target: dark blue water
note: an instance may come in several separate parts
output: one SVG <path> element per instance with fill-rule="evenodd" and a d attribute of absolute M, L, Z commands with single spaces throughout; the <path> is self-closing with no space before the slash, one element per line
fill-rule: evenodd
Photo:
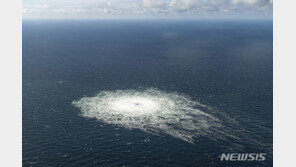
<path fill-rule="evenodd" d="M 98 21 L 93 20 L 85 21 L 36 21 L 24 20 L 23 25 L 23 156 L 23 166 L 136 166 L 211 166 L 215 167 L 238 166 L 272 166 L 272 125 L 273 117 L 272 113 L 273 87 L 273 36 L 272 21 L 264 20 L 233 20 L 173 21 L 157 20 L 135 21 L 128 20 Z M 162 134 L 157 135 L 146 133 L 138 129 L 130 130 L 112 125 L 105 124 L 94 119 L 82 117 L 79 109 L 74 107 L 71 103 L 85 96 L 93 96 L 100 91 L 104 90 L 108 91 L 130 89 L 150 88 L 150 87 L 169 92 L 176 92 L 187 95 L 191 98 L 213 108 L 216 112 L 223 113 L 237 122 L 238 126 L 221 121 L 224 126 L 233 130 L 233 135 L 240 139 L 214 140 L 203 136 L 196 138 L 194 144 Z M 259 162 L 221 162 L 218 156 L 228 152 L 267 153 L 267 161 Z"/>

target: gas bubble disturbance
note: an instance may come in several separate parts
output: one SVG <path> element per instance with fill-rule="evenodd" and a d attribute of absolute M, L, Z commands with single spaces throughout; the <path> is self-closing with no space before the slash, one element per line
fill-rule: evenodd
<path fill-rule="evenodd" d="M 174 92 L 170 92 L 170 93 L 153 88 L 138 90 L 129 89 L 131 90 L 101 91 L 94 97 L 84 97 L 72 103 L 72 104 L 80 109 L 83 117 L 94 118 L 102 122 L 119 126 L 129 129 L 139 129 L 145 132 L 149 132 L 159 134 L 166 134 L 183 140 L 192 143 L 194 142 L 194 137 L 205 135 L 210 135 L 212 131 L 222 126 L 220 120 L 201 109 L 206 107 L 184 95 Z"/>

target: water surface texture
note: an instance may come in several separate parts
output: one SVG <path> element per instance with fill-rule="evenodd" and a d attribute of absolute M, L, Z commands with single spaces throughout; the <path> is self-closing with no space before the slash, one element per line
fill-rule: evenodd
<path fill-rule="evenodd" d="M 51 20 L 23 20 L 23 166 L 111 166 L 124 166 L 128 167 L 151 166 L 195 166 L 200 167 L 211 166 L 215 167 L 242 166 L 272 166 L 272 148 L 273 52 L 272 20 L 188 20 L 184 21 L 176 20 L 104 20 L 90 20 L 86 21 L 78 20 L 57 21 Z M 262 162 L 221 162 L 219 156 L 223 153 L 267 153 L 267 159 Z"/>

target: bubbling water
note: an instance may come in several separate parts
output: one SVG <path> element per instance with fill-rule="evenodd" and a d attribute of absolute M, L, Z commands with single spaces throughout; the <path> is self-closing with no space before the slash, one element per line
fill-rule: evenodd
<path fill-rule="evenodd" d="M 192 100 L 187 96 L 176 93 L 169 93 L 153 88 L 149 88 L 151 89 L 137 90 L 102 91 L 93 97 L 84 97 L 79 100 L 72 103 L 75 106 L 81 109 L 82 116 L 91 118 L 95 118 L 102 122 L 119 126 L 129 129 L 139 129 L 143 131 L 159 134 L 166 134 L 183 140 L 189 142 L 193 143 L 193 138 L 202 135 L 209 135 L 213 129 L 216 129 L 221 126 L 219 119 L 201 110 L 206 107 L 197 102 Z"/>
<path fill-rule="evenodd" d="M 146 114 L 152 112 L 156 112 L 160 107 L 159 103 L 157 103 L 157 101 L 150 99 L 146 97 L 142 97 L 138 96 L 127 97 L 123 96 L 123 97 L 118 98 L 110 101 L 108 104 L 110 107 L 110 109 L 119 112 L 123 112 L 141 114 Z"/>

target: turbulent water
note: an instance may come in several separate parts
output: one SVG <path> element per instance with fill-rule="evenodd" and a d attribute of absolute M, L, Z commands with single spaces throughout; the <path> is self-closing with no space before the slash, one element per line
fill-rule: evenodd
<path fill-rule="evenodd" d="M 187 97 L 176 93 L 168 93 L 160 91 L 156 89 L 150 88 L 150 89 L 139 91 L 135 90 L 103 91 L 99 93 L 94 97 L 85 97 L 77 101 L 73 102 L 74 105 L 82 110 L 82 115 L 86 117 L 93 117 L 105 123 L 118 125 L 130 129 L 137 128 L 146 132 L 165 133 L 188 142 L 193 142 L 193 136 L 204 135 L 211 132 L 211 128 L 216 128 L 221 126 L 221 125 L 218 119 L 204 112 L 197 107 L 202 106 L 197 102 L 191 100 Z"/>
<path fill-rule="evenodd" d="M 104 166 L 108 167 L 119 166 L 135 167 L 144 166 L 168 166 L 172 167 L 187 166 L 208 166 L 219 167 L 240 166 L 244 167 L 251 166 L 268 167 L 272 166 L 272 132 L 273 118 L 272 114 L 273 86 L 272 21 L 268 20 L 156 20 L 100 20 L 58 20 L 25 20 L 23 24 L 23 114 L 23 140 L 23 166 Z M 266 160 L 259 162 L 232 162 L 220 161 L 220 153 L 266 153 Z"/>

